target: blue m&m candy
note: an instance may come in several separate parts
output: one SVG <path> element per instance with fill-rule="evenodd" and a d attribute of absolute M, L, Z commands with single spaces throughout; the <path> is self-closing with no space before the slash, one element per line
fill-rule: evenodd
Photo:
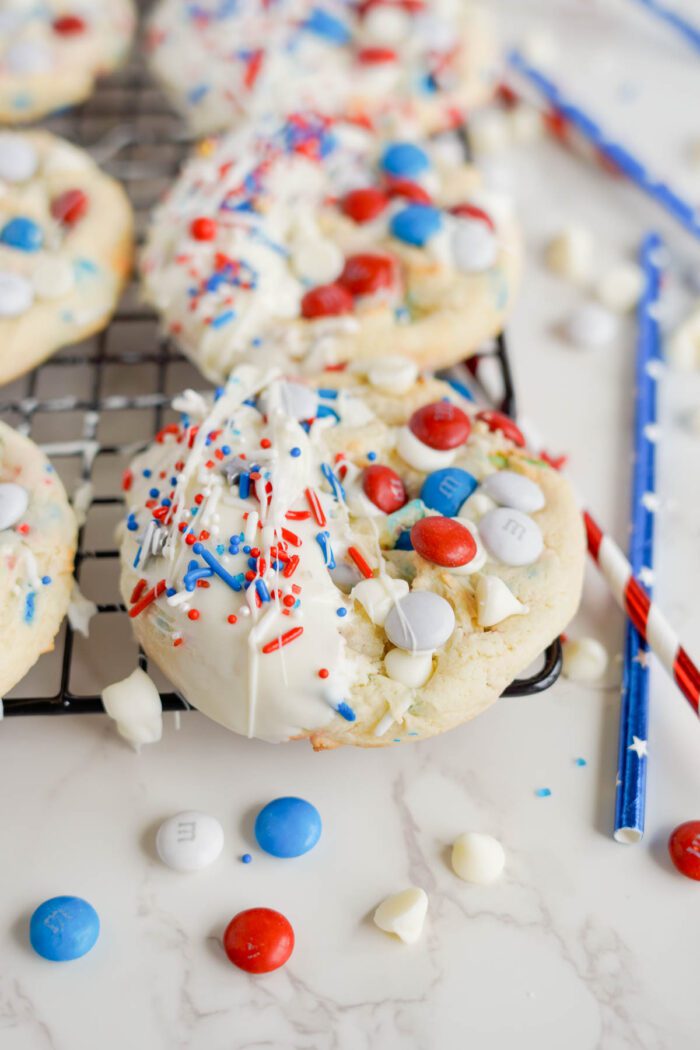
<path fill-rule="evenodd" d="M 303 24 L 305 29 L 333 43 L 344 44 L 350 40 L 350 32 L 345 24 L 321 8 L 314 8 L 309 16 Z"/>
<path fill-rule="evenodd" d="M 81 957 L 91 950 L 98 939 L 100 928 L 99 918 L 94 908 L 82 898 L 71 896 L 60 896 L 44 901 L 34 912 L 30 921 L 30 942 L 36 953 L 48 960 L 57 962 L 73 960 Z"/>
<path fill-rule="evenodd" d="M 287 858 L 300 856 L 312 849 L 320 838 L 322 827 L 321 817 L 315 806 L 305 800 L 297 797 L 281 797 L 270 802 L 259 812 L 255 822 L 254 831 L 257 842 L 264 851 L 274 856 Z"/>
<path fill-rule="evenodd" d="M 0 232 L 0 243 L 16 249 L 28 252 L 38 251 L 43 245 L 43 234 L 41 228 L 31 219 L 21 216 L 15 216 L 6 223 Z"/>
<path fill-rule="evenodd" d="M 423 246 L 441 230 L 443 222 L 441 211 L 433 206 L 422 204 L 412 204 L 393 216 L 390 225 L 390 230 L 393 235 L 405 243 L 417 246 Z"/>
<path fill-rule="evenodd" d="M 420 493 L 420 497 L 426 506 L 446 517 L 455 517 L 463 503 L 468 499 L 478 486 L 478 480 L 467 471 L 454 467 L 449 467 L 437 471 L 426 477 Z"/>
<path fill-rule="evenodd" d="M 386 148 L 382 156 L 381 165 L 384 171 L 391 176 L 414 179 L 428 171 L 431 165 L 429 158 L 423 149 L 410 142 L 398 142 L 390 145 Z"/>

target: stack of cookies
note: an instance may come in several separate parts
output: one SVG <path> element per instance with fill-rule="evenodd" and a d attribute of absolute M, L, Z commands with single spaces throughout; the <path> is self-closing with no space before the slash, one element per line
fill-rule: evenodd
<path fill-rule="evenodd" d="M 466 113 L 494 90 L 496 48 L 488 20 L 461 0 L 290 0 L 190 4 L 163 0 L 151 15 L 146 42 L 154 70 L 194 133 L 220 133 L 199 142 L 152 217 L 140 259 L 143 290 L 173 341 L 217 388 L 212 394 L 187 391 L 173 403 L 179 415 L 133 463 L 124 480 L 127 513 L 122 536 L 122 594 L 141 646 L 189 703 L 236 732 L 273 741 L 307 737 L 318 750 L 348 743 L 369 747 L 424 738 L 454 727 L 483 711 L 567 625 L 580 599 L 584 545 L 579 515 L 568 483 L 550 466 L 528 452 L 517 424 L 495 411 L 482 411 L 435 373 L 469 357 L 504 328 L 517 290 L 521 260 L 518 226 L 509 200 L 486 189 L 464 149 Z M 43 163 L 13 192 L 51 213 L 55 192 Z M 16 340 L 45 307 L 33 294 L 22 312 L 1 321 Z M 39 255 L 66 255 L 73 250 L 48 221 Z M 89 229 L 90 208 L 78 220 L 96 250 L 113 214 Z M 43 257 L 10 274 L 32 285 Z M 24 136 L 12 139 L 13 149 L 49 147 Z"/>

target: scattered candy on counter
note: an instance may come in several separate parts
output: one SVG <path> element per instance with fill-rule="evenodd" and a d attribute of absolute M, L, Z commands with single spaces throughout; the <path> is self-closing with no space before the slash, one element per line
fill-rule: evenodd
<path fill-rule="evenodd" d="M 498 840 L 489 835 L 475 832 L 466 832 L 459 836 L 453 844 L 451 859 L 453 870 L 464 881 L 481 885 L 487 885 L 497 880 L 502 874 L 505 864 L 505 853 L 502 846 Z"/>
<path fill-rule="evenodd" d="M 29 933 L 31 945 L 38 954 L 48 960 L 56 962 L 75 960 L 85 955 L 94 947 L 100 933 L 100 921 L 97 913 L 90 903 L 81 898 L 72 896 L 59 896 L 44 901 L 34 912 L 31 918 Z"/>
<path fill-rule="evenodd" d="M 223 945 L 227 956 L 234 965 L 247 972 L 255 974 L 268 973 L 278 969 L 286 963 L 293 952 L 295 941 L 293 928 L 285 916 L 273 909 L 258 907 L 239 912 L 230 922 L 224 932 Z"/>
<path fill-rule="evenodd" d="M 589 637 L 578 639 L 568 639 L 562 644 L 563 656 L 563 674 L 570 680 L 583 683 L 598 682 L 605 674 L 609 661 L 608 653 L 601 643 L 594 639 Z"/>
<path fill-rule="evenodd" d="M 552 272 L 578 285 L 585 285 L 592 276 L 595 253 L 595 244 L 589 229 L 578 225 L 568 225 L 558 232 L 548 243 L 545 253 L 545 260 L 548 267 Z"/>
<path fill-rule="evenodd" d="M 317 843 L 321 835 L 322 827 L 321 817 L 315 806 L 301 798 L 293 797 L 282 797 L 272 801 L 262 808 L 256 818 L 254 828 L 255 837 L 261 849 L 276 857 L 289 858 L 301 856 L 311 850 Z"/>
<path fill-rule="evenodd" d="M 373 921 L 383 931 L 394 935 L 407 944 L 417 943 L 421 935 L 428 909 L 428 896 L 422 888 L 411 887 L 385 899 L 374 912 Z"/>
<path fill-rule="evenodd" d="M 682 371 L 691 371 L 700 368 L 700 304 L 697 304 L 686 319 L 675 330 L 667 344 L 667 358 L 670 364 L 675 368 Z"/>
<path fill-rule="evenodd" d="M 596 282 L 595 289 L 597 297 L 603 306 L 616 314 L 626 314 L 635 308 L 641 296 L 644 284 L 642 269 L 635 263 L 625 261 L 617 264 L 609 269 L 605 270 Z"/>
<path fill-rule="evenodd" d="M 162 705 L 159 692 L 152 680 L 140 667 L 125 679 L 106 687 L 102 693 L 102 700 L 106 713 L 115 721 L 119 734 L 138 751 L 143 744 L 158 742 L 162 736 Z"/>
<path fill-rule="evenodd" d="M 550 788 L 546 787 L 543 787 L 535 789 L 535 796 L 539 798 L 547 798 L 551 796 L 552 792 Z"/>
<path fill-rule="evenodd" d="M 224 834 L 222 826 L 216 818 L 197 811 L 184 811 L 162 822 L 158 829 L 155 842 L 157 853 L 163 863 L 174 870 L 182 872 L 189 872 L 201 870 L 211 865 L 221 854 L 224 844 Z"/>
<path fill-rule="evenodd" d="M 669 839 L 668 847 L 671 859 L 678 871 L 689 879 L 700 881 L 700 821 L 695 820 L 683 823 L 675 828 Z"/>
<path fill-rule="evenodd" d="M 599 349 L 612 345 L 618 333 L 619 324 L 618 319 L 611 311 L 602 305 L 594 302 L 585 302 L 575 308 L 566 323 L 566 332 L 568 340 L 576 347 L 582 349 Z"/>

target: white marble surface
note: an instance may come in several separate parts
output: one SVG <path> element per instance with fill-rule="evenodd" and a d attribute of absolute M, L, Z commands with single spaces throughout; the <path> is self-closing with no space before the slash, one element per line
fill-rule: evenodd
<path fill-rule="evenodd" d="M 617 846 L 610 836 L 615 769 L 618 667 L 614 663 L 606 689 L 562 683 L 541 699 L 503 701 L 476 722 L 444 738 L 383 753 L 342 752 L 315 756 L 305 745 L 269 746 L 229 736 L 196 714 L 182 716 L 180 731 L 168 715 L 163 743 L 136 755 L 122 743 L 104 717 L 8 720 L 0 727 L 0 1046 L 4 1050 L 240 1050 L 244 1048 L 494 1050 L 516 1045 L 524 1050 L 669 1050 L 698 1044 L 700 950 L 696 919 L 700 887 L 673 873 L 664 841 L 675 823 L 700 816 L 700 729 L 663 673 L 654 668 L 647 837 L 639 847 Z M 544 235 L 571 217 L 589 223 L 611 257 L 631 249 L 657 213 L 630 190 L 545 143 L 498 159 L 520 201 L 532 260 L 511 334 L 522 411 L 556 450 L 571 452 L 571 474 L 602 520 L 624 542 L 628 498 L 632 328 L 609 350 L 583 354 L 564 348 L 553 331 L 578 295 L 543 271 L 537 261 Z M 549 5 L 502 0 L 497 6 L 512 37 L 531 14 L 547 15 L 560 40 L 567 79 L 693 192 L 693 176 L 682 160 L 700 83 L 698 59 L 625 3 Z M 696 654 L 700 651 L 697 587 L 700 567 L 700 440 L 682 428 L 683 414 L 700 400 L 700 376 L 667 376 L 663 383 L 658 597 Z M 95 951 L 77 963 L 58 966 L 41 961 L 27 946 L 27 916 L 40 900 L 63 892 L 84 895 L 102 915 L 103 932 Z M 223 929 L 234 912 L 256 904 L 285 911 L 295 927 L 298 947 L 285 970 L 253 979 L 228 965 L 219 943 Z M 285 862 L 261 855 L 251 840 L 251 814 L 261 802 L 291 792 L 316 802 L 325 820 L 321 844 L 305 858 Z M 215 867 L 189 876 L 168 871 L 154 858 L 153 831 L 161 818 L 186 807 L 206 810 L 222 820 L 228 841 Z M 508 866 L 501 884 L 472 889 L 451 874 L 448 846 L 456 835 L 467 829 L 488 831 L 505 843 Z M 423 941 L 409 949 L 379 932 L 367 918 L 382 897 L 410 883 L 425 887 L 431 902 Z M 623 622 L 591 570 L 583 610 L 571 632 L 593 634 L 618 653 Z M 664 223 L 676 251 L 700 261 L 698 249 Z M 247 867 L 237 859 L 246 850 L 255 858 Z M 534 796 L 545 785 L 550 798 Z"/>

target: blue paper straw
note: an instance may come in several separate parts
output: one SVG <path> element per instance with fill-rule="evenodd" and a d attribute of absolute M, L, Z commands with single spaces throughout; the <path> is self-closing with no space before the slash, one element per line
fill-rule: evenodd
<path fill-rule="evenodd" d="M 644 293 L 638 308 L 638 338 L 635 375 L 634 459 L 632 486 L 631 531 L 629 558 L 633 574 L 651 597 L 654 545 L 655 477 L 655 427 L 657 416 L 657 381 L 661 360 L 658 310 L 660 294 L 662 241 L 657 234 L 649 233 L 641 245 L 640 258 L 645 280 Z M 640 841 L 644 833 L 646 788 L 649 692 L 648 646 L 628 620 L 626 630 L 619 735 L 618 775 L 616 790 L 614 837 L 619 842 L 630 844 Z"/>
<path fill-rule="evenodd" d="M 666 23 L 683 37 L 691 46 L 700 52 L 700 28 L 692 23 L 686 18 L 659 0 L 635 0 L 636 3 L 650 11 L 654 15 Z"/>
<path fill-rule="evenodd" d="M 700 238 L 700 212 L 676 193 L 667 183 L 657 178 L 624 146 L 610 138 L 600 126 L 580 108 L 571 102 L 547 76 L 529 64 L 520 52 L 512 51 L 508 57 L 509 64 L 542 94 L 556 112 L 560 115 L 585 138 L 592 143 L 603 157 L 669 213 L 691 234 Z"/>

